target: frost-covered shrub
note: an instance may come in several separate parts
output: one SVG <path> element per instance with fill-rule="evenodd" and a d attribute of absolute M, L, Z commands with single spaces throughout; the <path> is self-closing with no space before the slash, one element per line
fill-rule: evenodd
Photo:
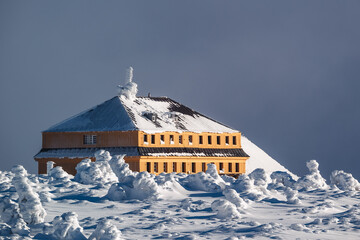
<path fill-rule="evenodd" d="M 241 208 L 245 208 L 247 207 L 247 203 L 241 198 L 237 192 L 233 189 L 227 188 L 229 189 L 226 189 L 222 192 L 227 200 L 235 205 L 236 207 Z"/>
<path fill-rule="evenodd" d="M 240 214 L 237 209 L 235 205 L 227 200 L 223 199 L 217 199 L 219 200 L 215 200 L 211 205 L 212 210 L 217 213 L 217 218 L 224 219 L 240 218 Z"/>
<path fill-rule="evenodd" d="M 156 199 L 159 197 L 160 191 L 159 187 L 155 181 L 154 176 L 146 172 L 137 173 L 130 170 L 129 166 L 123 159 L 124 155 L 122 156 L 113 156 L 109 163 L 112 169 L 118 179 L 118 183 L 113 184 L 110 188 L 108 192 L 107 197 L 111 200 L 120 201 L 118 200 L 133 199 L 137 199 L 141 200 L 148 199 Z"/>
<path fill-rule="evenodd" d="M 72 176 L 70 175 L 65 171 L 63 169 L 61 166 L 56 166 L 58 167 L 51 168 L 49 172 L 48 171 L 49 181 L 51 183 L 65 183 L 69 182 Z"/>
<path fill-rule="evenodd" d="M 51 239 L 58 240 L 85 240 L 86 238 L 83 234 L 83 230 L 78 221 L 77 214 L 73 212 L 68 212 L 66 213 L 65 213 L 60 216 L 55 217 L 53 221 L 53 230 L 51 234 L 50 235 Z"/>
<path fill-rule="evenodd" d="M 112 170 L 118 179 L 118 182 L 121 183 L 128 183 L 133 181 L 137 173 L 130 170 L 129 166 L 126 162 L 125 164 L 124 156 L 126 155 L 115 155 L 117 156 L 113 156 L 109 162 L 110 165 Z"/>
<path fill-rule="evenodd" d="M 54 169 L 55 162 L 51 161 L 48 161 L 47 164 L 47 173 L 48 175 L 53 167 Z"/>
<path fill-rule="evenodd" d="M 298 198 L 298 191 L 296 190 L 294 190 L 288 187 L 286 187 L 284 191 L 285 194 L 287 199 L 287 202 L 293 204 L 299 204 L 300 202 L 300 200 Z"/>
<path fill-rule="evenodd" d="M 341 170 L 336 170 L 331 173 L 330 180 L 332 185 L 337 187 L 341 190 L 348 191 L 360 191 L 360 183 L 349 173 L 347 173 Z"/>
<path fill-rule="evenodd" d="M 29 181 L 27 178 L 27 172 L 22 166 L 18 165 L 14 167 L 13 166 L 12 171 L 15 175 L 12 181 L 19 196 L 19 200 L 18 201 L 19 205 L 20 213 L 22 217 L 27 224 L 34 224 L 43 222 L 46 215 L 46 211 L 42 206 L 40 199 L 37 193 L 35 193 L 30 185 Z"/>
<path fill-rule="evenodd" d="M 201 172 L 200 172 L 186 176 L 185 178 L 181 180 L 181 184 L 185 186 L 187 189 L 194 190 L 200 190 L 208 192 L 222 192 L 228 184 L 220 177 L 216 169 L 216 165 L 212 164 L 207 164 L 208 168 L 206 172 L 207 173 Z"/>
<path fill-rule="evenodd" d="M 140 200 L 151 199 L 157 199 L 160 193 L 159 188 L 155 181 L 153 176 L 147 172 L 142 172 L 137 174 L 132 180 L 134 181 L 129 181 L 121 183 L 121 182 L 112 185 L 109 190 L 107 196 L 111 200 L 118 201 L 128 199 L 136 199 Z"/>
<path fill-rule="evenodd" d="M 205 202 L 201 200 L 195 201 L 194 202 L 191 198 L 187 198 L 183 200 L 182 200 L 180 204 L 180 208 L 181 208 L 187 211 L 194 212 L 201 210 L 203 210 L 205 207 Z"/>
<path fill-rule="evenodd" d="M 18 203 L 14 202 L 14 201 L 7 197 L 5 197 L 0 200 L 0 219 L 4 222 L 11 225 L 15 224 L 16 221 L 20 218 L 21 218 L 20 211 Z"/>
<path fill-rule="evenodd" d="M 309 191 L 317 189 L 325 189 L 328 187 L 326 183 L 326 181 L 321 175 L 319 170 L 318 169 L 319 165 L 316 160 L 311 160 L 306 163 L 310 173 L 300 178 L 295 184 L 295 188 L 298 189 Z"/>
<path fill-rule="evenodd" d="M 250 179 L 253 179 L 254 181 L 254 185 L 258 186 L 262 186 L 266 187 L 268 183 L 269 181 L 270 183 L 270 179 L 268 175 L 265 171 L 265 170 L 261 168 L 258 168 L 256 169 L 248 175 Z"/>
<path fill-rule="evenodd" d="M 261 199 L 264 195 L 264 190 L 266 193 L 266 189 L 263 187 L 255 186 L 254 184 L 254 180 L 250 179 L 248 175 L 244 174 L 245 175 L 240 175 L 232 185 L 231 183 L 231 188 L 235 190 L 239 193 L 240 193 L 242 197 L 245 197 L 252 200 L 257 200 Z"/>
<path fill-rule="evenodd" d="M 5 191 L 9 190 L 11 186 L 11 182 L 14 175 L 12 172 L 4 171 L 5 172 L 1 171 L 0 172 L 0 191 Z"/>
<path fill-rule="evenodd" d="M 89 159 L 85 159 L 79 163 L 76 167 L 77 173 L 75 176 L 75 181 L 86 184 L 104 184 L 117 181 L 116 176 L 112 170 L 110 166 L 109 161 L 111 157 L 109 152 L 104 150 L 100 150 L 95 153 L 96 162 L 93 162 Z"/>
<path fill-rule="evenodd" d="M 118 230 L 116 226 L 112 224 L 110 220 L 105 219 L 99 223 L 98 224 L 94 232 L 90 235 L 89 240 L 120 240 L 122 239 L 121 236 L 122 235 L 120 230 Z"/>
<path fill-rule="evenodd" d="M 286 187 L 290 187 L 292 188 L 295 183 L 295 181 L 289 173 L 282 171 L 276 171 L 271 173 L 270 178 L 272 179 L 272 183 L 278 185 L 280 184 Z"/>

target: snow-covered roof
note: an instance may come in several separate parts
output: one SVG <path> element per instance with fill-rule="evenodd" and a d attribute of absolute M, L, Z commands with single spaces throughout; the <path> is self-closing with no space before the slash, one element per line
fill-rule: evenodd
<path fill-rule="evenodd" d="M 181 104 L 167 97 L 143 97 L 127 98 L 121 95 L 113 98 L 90 109 L 57 124 L 49 128 L 44 132 L 63 132 L 86 131 L 125 131 L 138 130 L 148 132 L 179 131 L 204 132 L 226 132 L 230 133 L 239 131 L 233 129 Z"/>

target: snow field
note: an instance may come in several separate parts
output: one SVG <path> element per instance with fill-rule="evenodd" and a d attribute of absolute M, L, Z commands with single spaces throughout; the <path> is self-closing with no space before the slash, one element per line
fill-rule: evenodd
<path fill-rule="evenodd" d="M 342 171 L 334 171 L 331 177 L 331 183 L 329 187 L 320 173 L 318 163 L 313 160 L 308 162 L 309 173 L 295 181 L 290 173 L 283 171 L 269 172 L 263 169 L 255 169 L 251 173 L 242 175 L 237 179 L 227 176 L 220 176 L 214 165 L 209 165 L 207 172 L 190 175 L 173 173 L 169 174 L 152 175 L 146 172 L 138 173 L 131 171 L 122 156 L 111 156 L 105 151 L 98 151 L 96 155 L 96 162 L 90 162 L 86 160 L 78 164 L 78 174 L 74 177 L 66 173 L 59 167 L 49 167 L 49 175 L 29 175 L 22 166 L 15 166 L 12 172 L 0 172 L 0 214 L 1 218 L 0 229 L 0 239 L 159 239 L 239 239 L 248 238 L 265 239 L 272 238 L 293 239 L 294 236 L 305 239 L 357 239 L 359 235 L 360 217 L 360 195 L 357 181 L 349 174 Z"/>

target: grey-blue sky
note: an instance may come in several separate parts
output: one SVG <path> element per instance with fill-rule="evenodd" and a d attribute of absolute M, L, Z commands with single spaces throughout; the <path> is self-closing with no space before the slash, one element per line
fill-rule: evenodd
<path fill-rule="evenodd" d="M 1 169 L 8 169 L 15 164 L 22 164 L 32 172 L 36 172 L 36 165 L 32 158 L 41 147 L 41 131 L 62 120 L 112 97 L 116 94 L 115 86 L 124 80 L 126 66 L 132 65 L 135 70 L 134 80 L 139 84 L 139 94 L 144 95 L 150 92 L 155 96 L 166 95 L 241 131 L 264 150 L 292 171 L 301 175 L 306 172 L 305 160 L 318 159 L 322 173 L 327 177 L 333 169 L 344 169 L 360 179 L 357 151 L 360 135 L 359 119 L 360 61 L 360 1 L 78 1 L 0 1 L 0 135 Z"/>

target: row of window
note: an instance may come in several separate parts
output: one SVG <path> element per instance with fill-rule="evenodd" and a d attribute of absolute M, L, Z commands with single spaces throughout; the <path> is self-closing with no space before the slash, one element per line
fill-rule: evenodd
<path fill-rule="evenodd" d="M 159 163 L 154 161 L 153 166 L 153 172 L 157 173 L 161 172 L 181 172 L 186 173 L 188 170 L 190 173 L 190 169 L 187 169 L 186 164 L 185 162 L 182 162 L 181 165 L 176 162 L 173 162 L 171 167 L 173 168 L 169 170 L 169 166 L 168 162 L 163 162 L 163 167 L 162 171 L 159 171 Z M 197 173 L 196 164 L 195 162 L 191 163 L 191 172 L 193 173 Z M 147 164 L 147 171 L 152 173 L 151 168 L 152 163 L 147 161 L 146 166 Z M 240 171 L 240 167 L 239 163 L 235 163 L 235 170 L 234 172 L 239 173 Z M 228 172 L 233 172 L 233 167 L 233 163 L 228 163 Z M 201 167 L 201 171 L 205 172 L 207 164 L 202 162 Z M 219 162 L 219 167 L 220 171 L 223 171 L 224 167 L 224 163 Z M 182 168 L 178 171 L 178 167 Z"/>
<path fill-rule="evenodd" d="M 148 144 L 149 143 L 148 136 L 150 136 L 150 142 L 151 144 L 155 144 L 155 135 L 153 134 L 149 135 L 145 134 L 143 136 L 143 140 L 145 144 Z M 213 140 L 212 142 L 213 136 L 208 135 L 210 136 L 207 136 L 207 143 L 208 145 L 212 145 Z M 216 143 L 217 145 L 221 145 L 221 136 L 216 136 Z M 188 141 L 189 145 L 192 145 L 193 141 L 193 136 L 191 135 L 188 136 Z M 160 135 L 160 142 L 161 144 L 165 144 L 165 137 L 164 135 Z M 230 138 L 229 136 L 225 136 L 225 143 L 226 145 L 230 145 Z M 236 136 L 232 136 L 232 145 L 236 145 L 237 143 L 237 141 Z M 174 144 L 174 135 L 170 135 L 170 136 L 169 140 L 170 144 Z M 199 138 L 199 144 L 204 144 L 204 137 L 200 135 Z M 178 136 L 179 144 L 183 144 L 183 136 L 181 135 Z"/>

